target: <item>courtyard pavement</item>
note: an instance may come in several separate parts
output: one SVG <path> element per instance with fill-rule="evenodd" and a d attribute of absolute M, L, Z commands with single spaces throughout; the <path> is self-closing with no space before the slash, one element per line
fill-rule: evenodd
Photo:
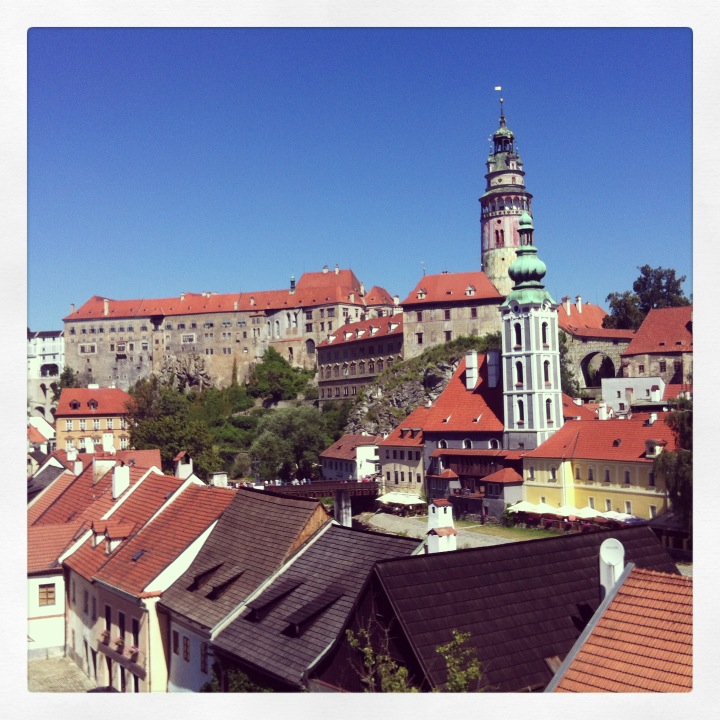
<path fill-rule="evenodd" d="M 28 692 L 54 692 L 83 693 L 95 687 L 94 683 L 84 674 L 72 660 L 66 657 L 32 660 L 28 662 Z"/>

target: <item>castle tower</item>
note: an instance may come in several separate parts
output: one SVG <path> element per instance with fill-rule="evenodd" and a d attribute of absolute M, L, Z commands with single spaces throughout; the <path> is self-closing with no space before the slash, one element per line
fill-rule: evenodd
<path fill-rule="evenodd" d="M 509 267 L 509 277 L 514 283 L 513 288 L 501 306 L 504 422 L 504 448 L 509 449 L 535 449 L 564 424 L 561 387 L 557 305 L 543 285 L 542 280 L 546 273 L 546 266 L 538 257 L 533 241 L 533 223 L 528 211 L 523 211 L 518 224 L 519 244 L 514 262 Z"/>
<path fill-rule="evenodd" d="M 531 213 L 531 194 L 525 189 L 523 163 L 515 148 L 514 133 L 507 127 L 501 98 L 500 126 L 492 137 L 493 147 L 487 161 L 486 187 L 485 192 L 479 199 L 481 206 L 481 261 L 483 271 L 502 295 L 508 295 L 512 288 L 508 270 L 516 255 L 516 251 L 520 244 L 519 223 L 522 212 Z"/>

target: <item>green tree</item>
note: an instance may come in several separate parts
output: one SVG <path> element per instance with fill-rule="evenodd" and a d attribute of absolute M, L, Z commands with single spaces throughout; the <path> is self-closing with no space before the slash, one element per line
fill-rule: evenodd
<path fill-rule="evenodd" d="M 607 328 L 628 329 L 637 329 L 651 309 L 683 306 L 691 304 L 681 288 L 687 276 L 676 277 L 675 269 L 658 267 L 654 268 L 647 264 L 638 268 L 640 274 L 633 284 L 633 292 L 611 293 L 606 298 L 611 313 L 604 319 L 603 326 Z"/>
<path fill-rule="evenodd" d="M 692 434 L 693 425 L 692 400 L 679 400 L 675 408 L 667 416 L 665 421 L 670 427 L 673 433 L 676 447 L 674 451 L 662 451 L 654 462 L 654 472 L 664 483 L 671 506 L 687 529 L 692 533 L 693 495 L 693 443 Z"/>
<path fill-rule="evenodd" d="M 263 357 L 262 362 L 256 364 L 251 371 L 248 383 L 248 391 L 250 395 L 274 403 L 284 400 L 291 400 L 305 392 L 313 375 L 311 372 L 292 367 L 274 348 L 268 348 Z"/>
<path fill-rule="evenodd" d="M 154 375 L 136 383 L 130 390 L 131 399 L 128 406 L 131 445 L 137 449 L 160 449 L 162 463 L 164 471 L 173 471 L 173 458 L 182 450 L 187 451 L 193 459 L 195 471 L 200 477 L 207 477 L 208 473 L 222 469 L 222 462 L 213 445 L 213 440 L 206 425 L 202 421 L 191 419 L 189 412 L 189 401 L 184 394 L 170 386 L 161 383 Z"/>
<path fill-rule="evenodd" d="M 80 374 L 75 371 L 66 364 L 53 391 L 52 398 L 52 403 L 58 403 L 62 389 L 69 388 L 77 388 L 82 386 L 79 375 Z"/>
<path fill-rule="evenodd" d="M 436 651 L 444 660 L 446 664 L 447 679 L 442 691 L 449 692 L 468 692 L 481 690 L 482 668 L 474 648 L 468 647 L 467 643 L 471 636 L 469 632 L 461 632 L 455 629 L 452 631 L 453 639 L 447 643 L 438 647 Z"/>
<path fill-rule="evenodd" d="M 200 688 L 200 692 L 207 693 L 229 692 L 234 693 L 265 692 L 263 693 L 274 692 L 271 688 L 259 685 L 250 679 L 247 674 L 239 670 L 236 669 L 227 671 L 227 690 L 223 691 L 215 672 L 211 681 L 206 683 Z"/>
<path fill-rule="evenodd" d="M 346 630 L 346 636 L 350 646 L 360 654 L 360 663 L 355 663 L 355 668 L 358 673 L 367 693 L 380 692 L 420 692 L 410 682 L 408 669 L 392 659 L 388 652 L 388 634 L 375 623 L 377 629 L 374 634 L 369 627 L 360 628 L 356 634 L 351 630 Z M 382 636 L 380 641 L 382 646 L 380 652 L 375 649 L 372 638 L 373 634 Z"/>

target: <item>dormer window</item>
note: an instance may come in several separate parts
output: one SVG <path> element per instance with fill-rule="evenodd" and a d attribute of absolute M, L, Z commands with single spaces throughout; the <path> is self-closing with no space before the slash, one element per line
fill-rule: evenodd
<path fill-rule="evenodd" d="M 81 404 L 76 400 L 74 400 L 70 402 L 70 408 L 73 410 L 77 410 L 80 408 Z"/>
<path fill-rule="evenodd" d="M 421 288 L 418 292 L 417 295 L 417 299 L 424 299 L 426 295 L 426 291 L 425 290 Z"/>
<path fill-rule="evenodd" d="M 98 407 L 98 402 L 95 400 L 90 400 L 88 403 L 88 407 L 92 410 L 96 410 Z"/>

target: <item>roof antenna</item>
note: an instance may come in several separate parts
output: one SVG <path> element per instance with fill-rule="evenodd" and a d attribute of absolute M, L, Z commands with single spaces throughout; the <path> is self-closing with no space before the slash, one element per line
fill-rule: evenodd
<path fill-rule="evenodd" d="M 503 106 L 504 100 L 501 96 L 500 99 L 500 120 L 501 126 L 505 126 L 506 122 L 505 120 Z M 495 91 L 502 91 L 502 87 L 500 86 L 495 86 Z"/>

